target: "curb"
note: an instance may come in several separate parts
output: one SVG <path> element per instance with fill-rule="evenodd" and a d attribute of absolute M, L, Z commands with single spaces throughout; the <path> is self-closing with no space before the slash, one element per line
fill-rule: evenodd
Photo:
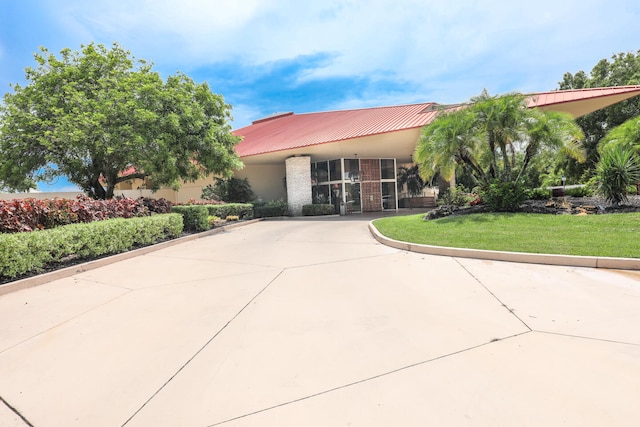
<path fill-rule="evenodd" d="M 252 224 L 262 220 L 261 218 L 229 224 L 199 233 L 185 236 L 133 250 L 86 262 L 39 275 L 18 280 L 0 285 L 0 296 L 20 290 L 42 285 L 52 281 L 64 278 L 111 264 L 117 262 L 125 260 L 179 244 L 220 233 L 230 229 Z"/>
<path fill-rule="evenodd" d="M 545 254 L 513 252 L 447 247 L 411 243 L 390 239 L 381 234 L 371 221 L 368 225 L 370 232 L 377 241 L 383 244 L 397 249 L 424 254 L 455 257 L 511 262 L 565 266 L 630 270 L 640 270 L 640 259 L 634 258 L 623 258 Z"/>

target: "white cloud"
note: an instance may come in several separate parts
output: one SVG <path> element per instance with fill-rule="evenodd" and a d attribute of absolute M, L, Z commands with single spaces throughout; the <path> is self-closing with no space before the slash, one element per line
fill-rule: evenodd
<path fill-rule="evenodd" d="M 175 64 L 176 68 L 196 67 L 219 62 L 233 61 L 253 66 L 324 53 L 329 59 L 308 69 L 298 77 L 298 83 L 330 77 L 363 76 L 369 79 L 389 79 L 426 90 L 442 82 L 451 91 L 457 87 L 445 81 L 452 79 L 478 88 L 495 86 L 497 91 L 552 89 L 565 71 L 589 70 L 600 59 L 616 52 L 638 48 L 640 12 L 631 0 L 578 0 L 498 3 L 494 0 L 465 0 L 454 2 L 447 0 L 208 0 L 92 0 L 71 0 L 57 10 L 79 31 L 92 33 L 97 40 L 118 40 L 138 56 L 165 64 Z"/>

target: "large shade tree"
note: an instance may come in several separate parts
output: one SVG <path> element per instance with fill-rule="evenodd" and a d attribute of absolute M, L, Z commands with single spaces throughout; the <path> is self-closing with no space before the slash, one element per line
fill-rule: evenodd
<path fill-rule="evenodd" d="M 576 119 L 577 123 L 583 130 L 585 137 L 586 161 L 581 164 L 567 158 L 562 166 L 566 171 L 567 175 L 575 180 L 580 180 L 584 174 L 587 178 L 594 171 L 599 158 L 598 145 L 608 132 L 628 120 L 640 114 L 640 96 L 614 104 Z M 636 52 L 622 52 L 614 55 L 609 59 L 602 59 L 593 67 L 589 74 L 579 71 L 575 73 L 566 72 L 558 86 L 560 90 L 632 85 L 640 85 L 640 49 Z"/>
<path fill-rule="evenodd" d="M 513 94 L 493 97 L 486 92 L 471 100 L 470 104 L 441 112 L 432 123 L 424 127 L 414 157 L 418 163 L 423 176 L 427 181 L 438 172 L 446 180 L 453 180 L 457 168 L 461 168 L 471 176 L 480 187 L 486 189 L 492 186 L 519 182 L 536 156 L 549 151 L 583 160 L 584 153 L 581 147 L 582 132 L 570 115 L 528 108 L 525 95 Z"/>
<path fill-rule="evenodd" d="M 220 95 L 212 93 L 207 83 L 197 84 L 186 75 L 178 73 L 163 80 L 150 64 L 132 57 L 130 53 L 116 43 L 110 48 L 92 43 L 82 47 L 80 52 L 64 49 L 58 57 L 44 48 L 34 56 L 38 66 L 26 68 L 26 86 L 14 85 L 13 92 L 6 93 L 0 106 L 0 187 L 23 191 L 36 187 L 38 181 L 50 181 L 58 176 L 65 176 L 94 198 L 111 198 L 118 183 L 138 178 L 150 178 L 152 190 L 166 185 L 177 188 L 182 180 L 192 181 L 208 174 L 230 175 L 241 163 L 234 149 L 239 139 L 231 134 L 229 123 L 231 108 Z"/>

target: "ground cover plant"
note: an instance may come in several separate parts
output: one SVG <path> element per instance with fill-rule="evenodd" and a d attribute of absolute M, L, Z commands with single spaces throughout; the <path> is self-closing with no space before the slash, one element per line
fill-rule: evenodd
<path fill-rule="evenodd" d="M 578 216 L 568 215 L 493 213 L 473 214 L 448 217 L 430 221 L 423 220 L 424 214 L 385 218 L 373 221 L 376 228 L 386 237 L 397 240 L 430 245 L 502 251 L 613 257 L 640 258 L 640 247 L 634 237 L 640 233 L 640 212 L 632 213 Z"/>

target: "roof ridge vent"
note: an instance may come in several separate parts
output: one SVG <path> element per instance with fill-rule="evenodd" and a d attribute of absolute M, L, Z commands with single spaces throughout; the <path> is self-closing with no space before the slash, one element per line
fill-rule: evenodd
<path fill-rule="evenodd" d="M 282 117 L 289 116 L 295 114 L 292 112 L 276 112 L 256 120 L 251 123 L 255 124 L 264 122 L 277 119 Z"/>

